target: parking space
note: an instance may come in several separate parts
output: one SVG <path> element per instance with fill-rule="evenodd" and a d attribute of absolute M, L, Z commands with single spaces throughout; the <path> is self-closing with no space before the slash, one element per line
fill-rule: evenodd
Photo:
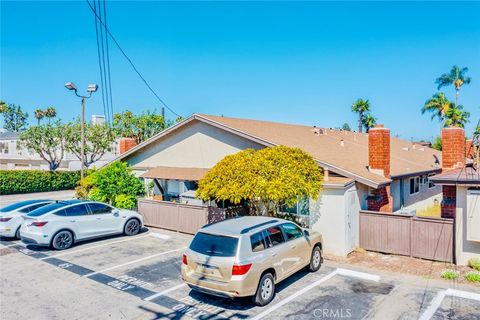
<path fill-rule="evenodd" d="M 388 275 L 381 275 L 371 271 L 361 272 L 327 262 L 315 273 L 300 271 L 278 285 L 276 298 L 266 307 L 255 307 L 248 298 L 228 299 L 209 296 L 192 291 L 180 279 L 181 255 L 192 236 L 163 230 L 149 230 L 133 237 L 114 237 L 83 243 L 65 251 L 53 251 L 47 248 L 25 246 L 18 242 L 4 239 L 0 240 L 0 250 L 2 269 L 2 293 L 1 317 L 7 319 L 6 315 L 16 314 L 16 318 L 45 319 L 44 314 L 36 315 L 27 310 L 19 310 L 14 306 L 17 299 L 34 299 L 38 306 L 47 305 L 62 295 L 69 296 L 71 292 L 71 284 L 80 292 L 86 292 L 108 302 L 90 305 L 80 298 L 75 301 L 86 309 L 75 306 L 79 318 L 104 319 L 115 313 L 115 305 L 122 312 L 118 318 L 153 319 L 159 318 L 184 319 L 313 319 L 336 318 L 361 319 L 442 319 L 446 318 L 477 319 L 480 308 L 480 299 L 476 300 L 478 293 L 464 293 L 430 285 L 424 286 L 422 281 L 416 284 Z M 66 318 L 72 308 L 70 303 L 63 303 L 49 314 L 49 318 Z M 13 299 L 4 291 L 16 291 Z M 96 308 L 95 317 L 89 308 Z M 110 300 L 117 299 L 117 305 Z M 56 278 L 50 282 L 47 278 Z"/>

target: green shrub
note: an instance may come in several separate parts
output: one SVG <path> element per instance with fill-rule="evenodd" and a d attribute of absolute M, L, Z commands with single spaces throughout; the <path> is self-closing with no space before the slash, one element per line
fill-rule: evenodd
<path fill-rule="evenodd" d="M 472 258 L 468 260 L 468 266 L 478 271 L 480 271 L 480 258 Z"/>
<path fill-rule="evenodd" d="M 121 195 L 117 195 L 115 199 L 116 207 L 120 208 L 129 209 L 134 209 L 136 206 L 136 197 L 131 195 L 119 194 Z"/>
<path fill-rule="evenodd" d="M 452 270 L 445 270 L 441 273 L 441 277 L 444 279 L 448 279 L 450 280 L 457 279 L 459 276 L 459 272 Z"/>
<path fill-rule="evenodd" d="M 120 195 L 124 195 L 120 199 L 123 205 L 133 208 L 136 206 L 136 197 L 141 196 L 145 194 L 145 188 L 143 182 L 133 174 L 131 167 L 130 168 L 125 162 L 115 162 L 94 172 L 90 175 L 89 181 L 82 181 L 81 185 L 85 186 L 88 190 L 88 198 L 96 201 L 107 202 L 117 207 L 117 197 Z"/>
<path fill-rule="evenodd" d="M 74 189 L 80 179 L 80 173 L 77 171 L 54 171 L 32 170 L 0 170 L 0 194 L 4 195 L 9 194 L 56 191 L 59 190 L 67 190 Z"/>
<path fill-rule="evenodd" d="M 470 282 L 480 282 L 480 274 L 479 272 L 471 271 L 465 275 L 466 280 Z"/>

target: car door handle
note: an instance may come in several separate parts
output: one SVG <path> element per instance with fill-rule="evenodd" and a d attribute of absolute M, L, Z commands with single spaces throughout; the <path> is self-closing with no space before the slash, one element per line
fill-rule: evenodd
<path fill-rule="evenodd" d="M 75 222 L 77 221 L 75 220 L 70 220 L 70 222 L 74 223 Z"/>
<path fill-rule="evenodd" d="M 291 245 L 290 248 L 292 249 L 294 249 L 298 246 L 294 245 Z"/>
<path fill-rule="evenodd" d="M 100 217 L 95 218 L 98 220 L 102 220 L 102 218 Z"/>

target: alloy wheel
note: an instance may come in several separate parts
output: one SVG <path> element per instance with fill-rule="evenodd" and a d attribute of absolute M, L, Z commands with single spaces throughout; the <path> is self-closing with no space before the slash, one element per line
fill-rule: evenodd
<path fill-rule="evenodd" d="M 266 278 L 263 282 L 261 288 L 261 296 L 263 300 L 268 300 L 270 297 L 273 291 L 273 284 L 270 278 Z"/>

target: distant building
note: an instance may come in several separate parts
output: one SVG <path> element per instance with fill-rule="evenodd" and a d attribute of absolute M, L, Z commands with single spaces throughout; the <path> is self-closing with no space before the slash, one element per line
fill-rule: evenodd
<path fill-rule="evenodd" d="M 95 125 L 100 124 L 104 124 L 105 122 L 105 116 L 103 115 L 92 115 L 91 119 L 91 123 Z"/>
<path fill-rule="evenodd" d="M 24 147 L 21 143 L 19 134 L 15 132 L 8 132 L 3 129 L 0 133 L 0 170 L 49 170 L 48 163 L 44 160 L 36 153 Z M 81 165 L 79 159 L 73 154 L 66 152 L 57 170 L 71 171 L 76 170 L 80 170 Z M 90 166 L 100 168 L 119 155 L 119 143 L 115 140 L 113 147 L 113 152 L 108 152 L 98 161 Z M 104 123 L 106 117 L 94 115 L 96 116 L 92 116 L 92 123 Z"/>

